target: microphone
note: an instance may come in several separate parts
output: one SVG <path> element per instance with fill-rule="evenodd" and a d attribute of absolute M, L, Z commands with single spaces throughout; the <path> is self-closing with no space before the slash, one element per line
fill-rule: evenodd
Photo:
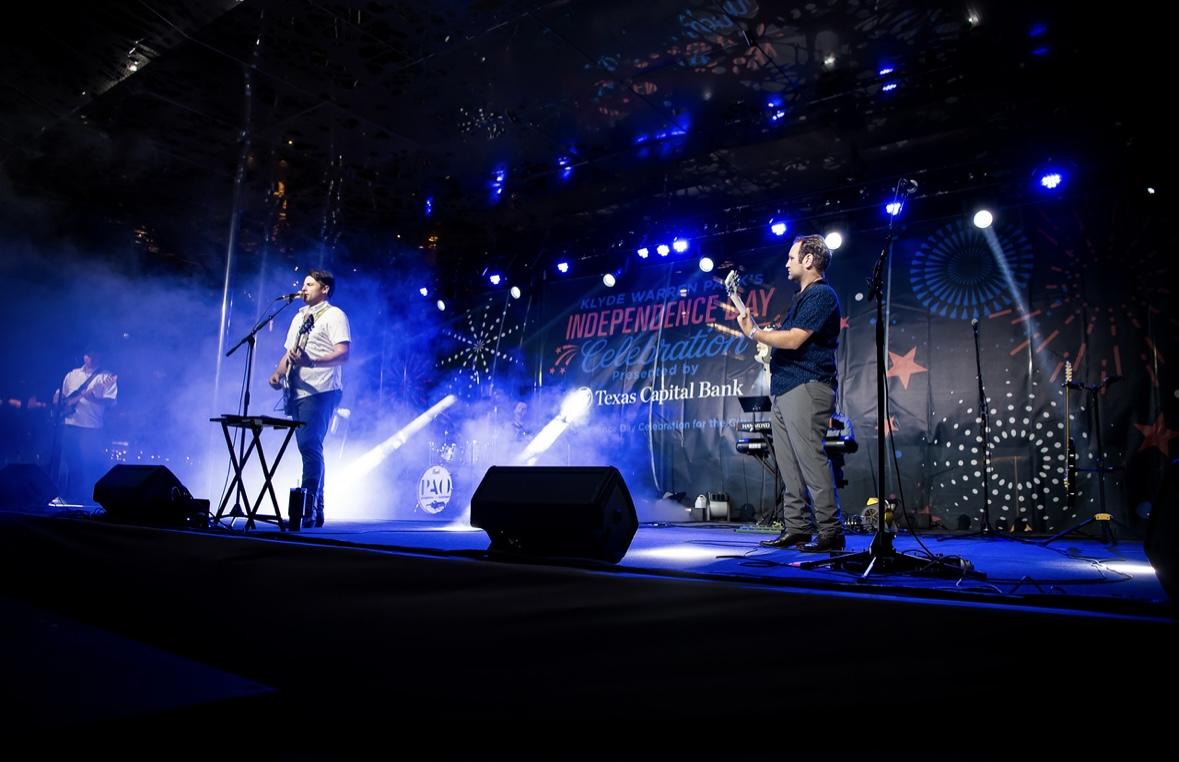
<path fill-rule="evenodd" d="M 296 299 L 303 297 L 303 291 L 291 293 L 289 294 L 285 294 L 277 298 L 276 302 L 278 299 L 285 300 L 288 304 Z"/>
<path fill-rule="evenodd" d="M 979 333 L 979 322 L 977 318 L 971 320 L 971 323 L 973 332 L 976 338 Z"/>
<path fill-rule="evenodd" d="M 1109 386 L 1118 381 L 1122 380 L 1123 376 L 1121 375 L 1113 375 L 1104 379 L 1101 384 L 1103 386 Z"/>
<path fill-rule="evenodd" d="M 920 186 L 914 179 L 902 179 L 903 190 L 901 191 L 905 194 L 911 194 L 916 192 Z"/>

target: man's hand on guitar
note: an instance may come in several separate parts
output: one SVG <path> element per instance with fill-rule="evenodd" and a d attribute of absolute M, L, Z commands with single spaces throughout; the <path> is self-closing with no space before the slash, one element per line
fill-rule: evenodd
<path fill-rule="evenodd" d="M 289 367 L 312 367 L 312 361 L 305 352 L 297 348 L 288 351 L 287 357 Z"/>
<path fill-rule="evenodd" d="M 737 319 L 743 333 L 748 337 L 750 333 L 757 326 L 753 321 L 751 314 L 748 312 L 745 312 L 738 314 Z"/>
<path fill-rule="evenodd" d="M 282 377 L 278 371 L 276 370 L 268 380 L 268 382 L 271 388 L 277 390 L 282 388 Z"/>

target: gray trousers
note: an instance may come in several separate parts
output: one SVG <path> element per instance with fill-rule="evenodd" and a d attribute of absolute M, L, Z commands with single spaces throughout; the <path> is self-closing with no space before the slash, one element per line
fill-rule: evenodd
<path fill-rule="evenodd" d="M 828 384 L 812 381 L 798 386 L 783 394 L 773 397 L 771 419 L 775 457 L 784 483 L 783 506 L 784 530 L 793 533 L 816 533 L 822 537 L 843 534 L 840 509 L 830 462 L 823 446 L 823 441 L 834 406 L 834 391 Z"/>

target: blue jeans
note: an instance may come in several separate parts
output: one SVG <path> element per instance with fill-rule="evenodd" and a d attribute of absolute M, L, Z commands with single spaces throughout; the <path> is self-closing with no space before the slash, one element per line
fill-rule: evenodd
<path fill-rule="evenodd" d="M 310 499 L 316 509 L 322 510 L 325 469 L 323 450 L 323 443 L 334 412 L 340 402 L 342 394 L 340 389 L 299 398 L 296 402 L 293 419 L 305 423 L 296 430 L 297 445 L 302 458 L 302 487 L 306 488 Z"/>
<path fill-rule="evenodd" d="M 62 461 L 64 468 L 64 477 L 61 481 L 61 496 L 69 502 L 80 504 L 92 504 L 94 484 L 101 475 L 97 473 L 103 464 L 103 429 L 86 428 L 67 424 L 62 427 Z"/>

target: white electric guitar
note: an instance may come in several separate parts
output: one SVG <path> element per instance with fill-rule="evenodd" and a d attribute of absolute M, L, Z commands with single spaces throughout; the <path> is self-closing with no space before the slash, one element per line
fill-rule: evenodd
<path fill-rule="evenodd" d="M 739 292 L 740 282 L 740 277 L 735 269 L 729 272 L 724 281 L 724 286 L 729 297 L 739 314 L 746 314 L 748 310 Z M 760 342 L 756 342 L 756 350 L 755 359 L 768 367 L 772 348 L 767 344 Z"/>

